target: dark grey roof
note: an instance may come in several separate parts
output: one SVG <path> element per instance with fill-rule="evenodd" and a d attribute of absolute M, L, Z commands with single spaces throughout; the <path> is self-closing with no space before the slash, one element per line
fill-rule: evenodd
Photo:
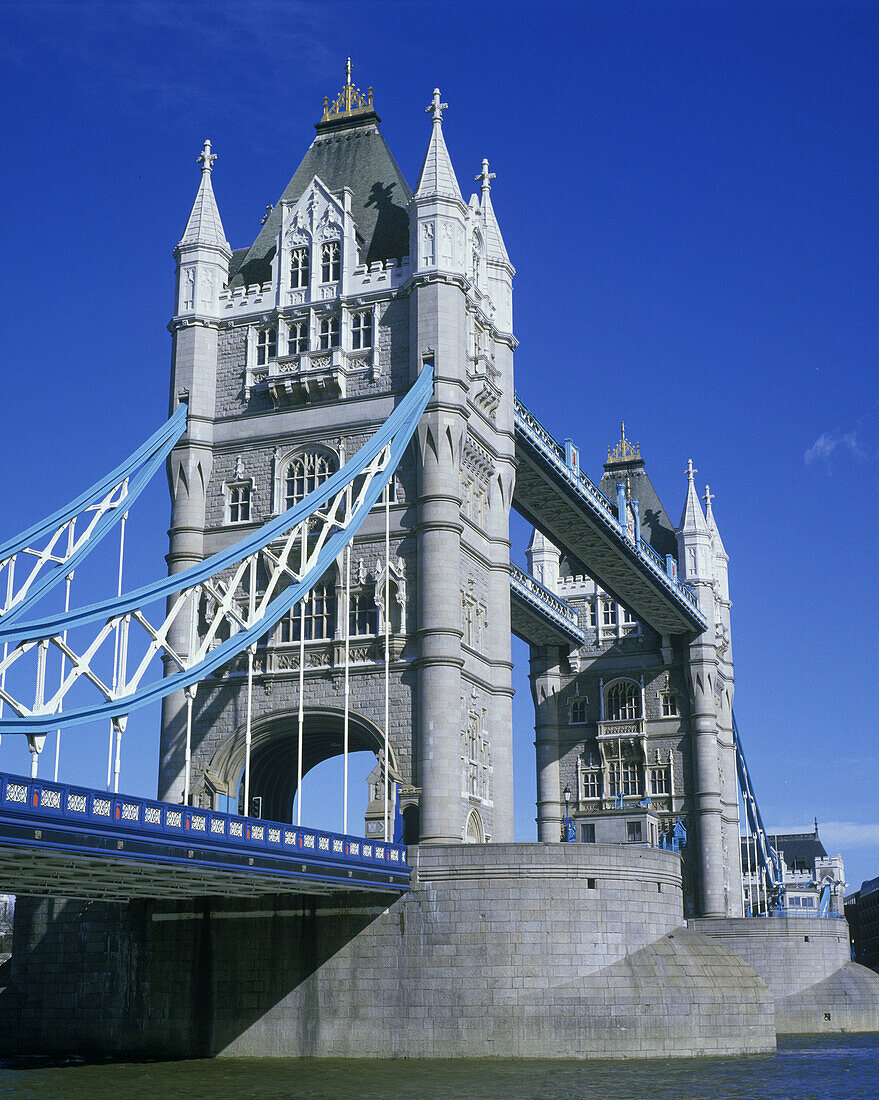
<path fill-rule="evenodd" d="M 817 833 L 817 832 L 797 834 L 767 834 L 769 843 L 776 851 L 782 853 L 788 868 L 813 871 L 816 859 L 827 857 L 827 853 Z M 748 838 L 742 837 L 743 862 L 747 865 Z"/>
<path fill-rule="evenodd" d="M 281 201 L 296 202 L 316 175 L 334 193 L 345 187 L 352 189 L 352 213 L 363 242 L 360 261 L 367 263 L 401 258 L 409 253 L 409 222 L 407 208 L 412 193 L 377 126 L 377 116 L 370 114 L 364 118 L 351 120 L 344 126 L 320 130 L 253 244 L 236 266 L 230 281 L 231 287 L 266 282 L 270 277 L 270 266 L 281 221 Z"/>
<path fill-rule="evenodd" d="M 641 536 L 661 556 L 671 555 L 677 558 L 677 541 L 674 527 L 661 502 L 646 472 L 641 458 L 615 464 L 603 474 L 598 487 L 611 502 L 615 510 L 617 495 L 616 484 L 620 481 L 625 482 L 628 475 L 632 499 L 638 499 L 641 524 Z"/>

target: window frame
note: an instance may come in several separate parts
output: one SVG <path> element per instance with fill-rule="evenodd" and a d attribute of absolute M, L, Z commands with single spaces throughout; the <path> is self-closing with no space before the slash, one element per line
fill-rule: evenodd
<path fill-rule="evenodd" d="M 291 248 L 289 269 L 290 279 L 290 290 L 308 289 L 310 280 L 310 247 L 306 245 Z M 296 262 L 297 258 L 304 256 L 304 264 Z"/>
<path fill-rule="evenodd" d="M 321 283 L 325 285 L 338 282 L 341 277 L 341 242 L 337 240 L 321 243 Z"/>
<path fill-rule="evenodd" d="M 373 328 L 374 324 L 373 309 L 367 309 L 355 310 L 351 312 L 351 346 L 353 351 L 372 350 L 374 338 Z M 364 340 L 364 334 L 369 338 Z"/>
<path fill-rule="evenodd" d="M 337 311 L 320 318 L 318 329 L 318 343 L 320 351 L 331 351 L 341 347 L 341 318 Z"/>
<path fill-rule="evenodd" d="M 272 358 L 277 358 L 278 338 L 278 323 L 258 327 L 256 338 L 256 366 L 266 366 Z"/>
<path fill-rule="evenodd" d="M 252 522 L 251 518 L 253 503 L 253 478 L 240 479 L 227 483 L 225 487 L 226 495 L 226 522 L 231 525 L 238 525 Z M 236 498 L 237 494 L 246 493 L 246 499 Z M 246 509 L 246 516 L 240 514 L 242 508 Z M 234 513 L 238 508 L 238 515 Z"/>

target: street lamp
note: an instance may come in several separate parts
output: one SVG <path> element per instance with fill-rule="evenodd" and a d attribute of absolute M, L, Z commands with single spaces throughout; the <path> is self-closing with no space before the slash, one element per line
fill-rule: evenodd
<path fill-rule="evenodd" d="M 571 793 L 570 788 L 567 784 L 563 792 L 563 796 L 565 800 L 565 816 L 563 820 L 563 840 L 567 842 L 574 840 L 574 833 L 573 824 L 570 815 L 570 805 Z"/>

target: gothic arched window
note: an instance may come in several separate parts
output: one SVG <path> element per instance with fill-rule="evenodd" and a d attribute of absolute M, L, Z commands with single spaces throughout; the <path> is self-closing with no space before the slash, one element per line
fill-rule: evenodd
<path fill-rule="evenodd" d="M 633 720 L 641 717 L 640 689 L 637 683 L 627 680 L 618 680 L 607 687 L 605 698 L 605 718 L 609 721 L 620 721 Z"/>
<path fill-rule="evenodd" d="M 310 451 L 301 453 L 293 458 L 287 467 L 284 479 L 284 508 L 288 509 L 301 501 L 338 470 L 338 461 L 335 456 L 321 451 Z"/>

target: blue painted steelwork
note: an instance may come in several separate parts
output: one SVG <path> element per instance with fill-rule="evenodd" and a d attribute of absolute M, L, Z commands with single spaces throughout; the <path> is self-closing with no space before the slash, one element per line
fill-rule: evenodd
<path fill-rule="evenodd" d="M 5 611 L 0 608 L 0 622 L 7 629 L 59 582 L 72 573 L 83 559 L 126 514 L 185 431 L 187 422 L 187 407 L 182 403 L 165 424 L 126 460 L 74 500 L 48 517 L 0 546 L 0 572 L 9 568 L 15 556 L 43 540 L 47 540 L 85 511 L 98 505 L 107 495 L 127 481 L 125 492 L 97 521 L 87 540 L 69 556 L 51 554 L 39 563 L 39 573 L 22 594 Z M 39 554 L 32 548 L 31 555 L 39 559 Z"/>
<path fill-rule="evenodd" d="M 585 633 L 579 625 L 579 616 L 573 608 L 539 583 L 536 579 L 511 562 L 510 584 L 512 590 L 560 628 L 568 635 L 573 643 L 582 646 L 585 642 Z"/>
<path fill-rule="evenodd" d="M 600 520 L 602 525 L 621 547 L 634 554 L 654 578 L 666 588 L 678 604 L 686 609 L 688 617 L 701 631 L 707 627 L 707 622 L 699 610 L 696 598 L 692 590 L 667 569 L 661 558 L 641 539 L 633 546 L 627 537 L 626 526 L 617 514 L 614 506 L 580 469 L 573 469 L 566 460 L 566 451 L 516 396 L 514 403 L 514 426 L 531 447 L 549 463 L 556 476 L 561 477 L 576 493 L 581 502 L 592 515 Z"/>
<path fill-rule="evenodd" d="M 139 613 L 140 608 L 188 590 L 247 559 L 306 520 L 358 478 L 386 449 L 389 455 L 382 471 L 373 476 L 348 522 L 330 535 L 309 571 L 270 602 L 262 615 L 208 652 L 198 663 L 141 687 L 134 692 L 61 713 L 21 714 L 0 720 L 0 733 L 40 734 L 100 719 L 118 717 L 198 682 L 258 641 L 311 589 L 355 535 L 380 496 L 408 446 L 433 390 L 433 367 L 426 362 L 415 384 L 382 426 L 345 465 L 299 503 L 227 549 L 186 570 L 122 596 L 83 608 L 0 630 L 0 641 L 11 648 L 28 646 L 95 622 L 108 622 L 122 616 Z"/>
<path fill-rule="evenodd" d="M 0 773 L 0 847 L 23 847 L 152 863 L 179 864 L 220 872 L 226 870 L 323 883 L 408 891 L 410 876 L 405 846 L 224 813 Z M 216 892 L 222 894 L 222 878 L 218 876 Z"/>
<path fill-rule="evenodd" d="M 766 873 L 769 890 L 776 896 L 775 906 L 784 905 L 783 890 L 783 875 L 780 857 L 770 844 L 762 819 L 745 759 L 735 718 L 734 712 L 732 716 L 733 732 L 733 740 L 736 756 L 736 763 L 739 785 L 751 833 L 756 839 L 757 861 Z"/>

